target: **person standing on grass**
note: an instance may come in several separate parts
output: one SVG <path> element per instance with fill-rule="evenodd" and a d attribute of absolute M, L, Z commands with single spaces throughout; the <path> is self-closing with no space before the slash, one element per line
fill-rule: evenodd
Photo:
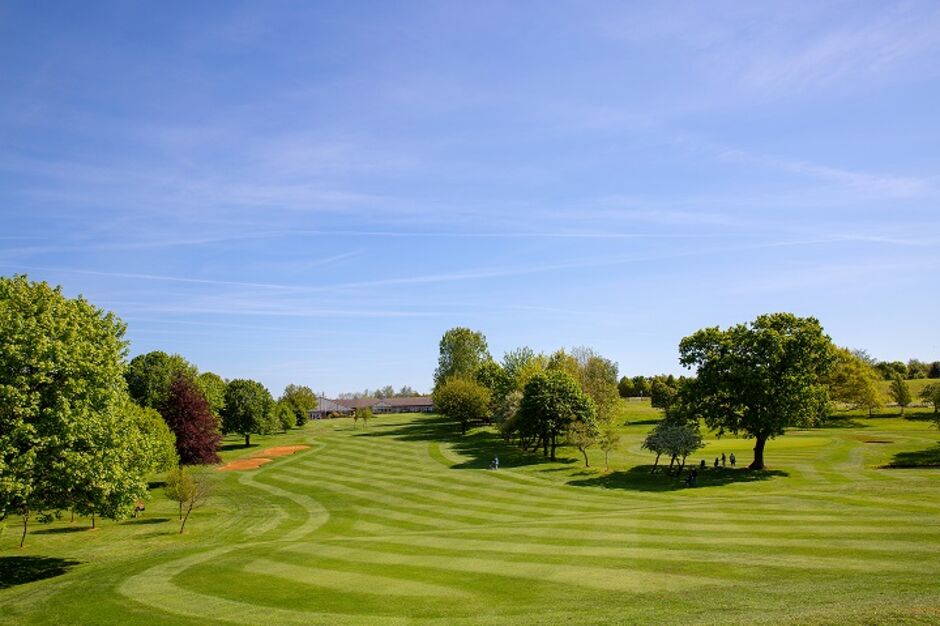
<path fill-rule="evenodd" d="M 719 457 L 716 456 L 714 463 L 714 467 L 717 468 L 719 467 Z"/>
<path fill-rule="evenodd" d="M 701 471 L 704 471 L 706 468 L 706 462 L 703 458 L 700 463 L 700 467 Z"/>
<path fill-rule="evenodd" d="M 732 468 L 734 468 L 736 463 L 736 459 L 734 453 L 731 453 L 730 456 L 730 463 Z"/>
<path fill-rule="evenodd" d="M 725 467 L 726 465 L 726 457 L 725 453 L 722 453 L 721 456 L 721 463 L 722 467 Z"/>

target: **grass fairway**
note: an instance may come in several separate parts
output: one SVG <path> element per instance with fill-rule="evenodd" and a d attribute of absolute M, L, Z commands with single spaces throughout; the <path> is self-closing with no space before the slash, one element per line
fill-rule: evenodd
<path fill-rule="evenodd" d="M 260 439 L 258 448 L 226 450 L 227 461 L 275 445 L 308 443 L 313 447 L 245 472 L 210 472 L 215 485 L 211 504 L 193 514 L 187 535 L 178 536 L 173 506 L 158 495 L 142 519 L 87 530 L 85 521 L 34 527 L 24 550 L 18 550 L 16 520 L 8 520 L 0 544 L 0 620 L 9 623 L 261 623 L 265 624 L 534 623 L 936 623 L 940 622 L 940 469 L 878 469 L 904 453 L 930 457 L 940 435 L 926 420 L 851 415 L 834 428 L 791 432 L 767 445 L 768 472 L 756 475 L 741 469 L 706 470 L 697 489 L 684 488 L 675 480 L 647 473 L 651 457 L 638 446 L 657 414 L 643 403 L 625 403 L 624 441 L 605 474 L 601 452 L 591 451 L 591 469 L 584 469 L 574 453 L 554 464 L 518 453 L 481 428 L 460 439 L 451 425 L 433 416 L 387 416 L 374 420 L 367 430 L 354 430 L 351 420 L 320 421 L 290 435 Z M 750 441 L 714 439 L 696 460 L 734 451 L 741 466 L 750 461 Z M 498 472 L 485 470 L 495 453 L 503 462 Z"/>

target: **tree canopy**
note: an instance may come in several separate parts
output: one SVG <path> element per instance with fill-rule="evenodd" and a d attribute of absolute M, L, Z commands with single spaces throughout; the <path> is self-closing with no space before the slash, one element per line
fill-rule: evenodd
<path fill-rule="evenodd" d="M 434 379 L 435 386 L 440 383 L 452 377 L 472 378 L 481 365 L 491 359 L 488 349 L 487 342 L 483 333 L 462 327 L 456 327 L 445 332 L 439 344 L 439 355 L 438 366 L 435 372 Z"/>
<path fill-rule="evenodd" d="M 534 446 L 541 447 L 545 456 L 556 459 L 556 449 L 560 438 L 575 421 L 583 421 L 596 430 L 596 412 L 593 401 L 581 389 L 579 385 L 569 374 L 559 370 L 550 370 L 533 376 L 525 386 L 517 417 L 517 427 L 524 447 Z"/>
<path fill-rule="evenodd" d="M 286 404 L 290 409 L 294 417 L 294 425 L 298 426 L 302 426 L 307 422 L 309 411 L 316 409 L 318 403 L 316 395 L 309 386 L 305 386 L 292 384 L 288 384 L 285 388 L 281 396 L 280 401 Z"/>
<path fill-rule="evenodd" d="M 160 413 L 176 437 L 176 448 L 181 463 L 186 465 L 201 464 L 211 464 L 220 462 L 218 451 L 221 441 L 218 424 L 210 409 L 208 402 L 193 380 L 181 374 L 172 383 L 168 392 L 159 409 Z"/>
<path fill-rule="evenodd" d="M 909 386 L 900 374 L 895 374 L 890 384 L 889 389 L 891 396 L 894 401 L 901 409 L 902 414 L 907 406 L 911 404 L 912 400 L 912 395 Z"/>
<path fill-rule="evenodd" d="M 435 408 L 438 412 L 459 423 L 464 435 L 470 422 L 482 420 L 488 415 L 491 394 L 488 389 L 473 379 L 457 377 L 452 377 L 438 384 L 433 392 L 433 400 Z"/>
<path fill-rule="evenodd" d="M 829 393 L 832 400 L 846 404 L 854 408 L 863 408 L 868 410 L 870 415 L 874 409 L 884 406 L 885 398 L 880 386 L 881 375 L 873 366 L 856 354 L 844 348 L 834 348 L 834 362 L 829 374 L 826 379 L 829 387 Z"/>
<path fill-rule="evenodd" d="M 679 347 L 681 365 L 697 369 L 697 376 L 681 385 L 682 403 L 704 419 L 709 427 L 722 432 L 740 433 L 755 439 L 753 469 L 764 469 L 764 448 L 767 440 L 783 434 L 787 427 L 811 423 L 824 415 L 828 401 L 827 389 L 822 379 L 828 374 L 834 358 L 830 340 L 815 317 L 802 318 L 786 312 L 758 316 L 753 322 L 737 325 L 724 330 L 715 327 L 703 329 L 683 339 Z"/>
<path fill-rule="evenodd" d="M 124 339 L 125 326 L 114 314 L 95 307 L 82 297 L 67 299 L 59 288 L 29 281 L 26 276 L 0 277 L 0 410 L 0 516 L 13 512 L 23 514 L 24 534 L 31 512 L 74 507 L 118 519 L 128 513 L 133 501 L 146 494 L 146 475 L 159 464 L 161 443 L 148 444 L 153 424 L 128 403 L 123 372 L 127 345 Z"/>
<path fill-rule="evenodd" d="M 214 417 L 221 423 L 221 412 L 224 406 L 226 382 L 222 377 L 212 372 L 203 372 L 196 377 L 194 382 L 199 390 L 205 398 Z"/>
<path fill-rule="evenodd" d="M 157 409 L 163 404 L 174 380 L 181 376 L 195 380 L 198 373 L 196 367 L 181 356 L 177 354 L 170 355 L 161 351 L 153 351 L 133 358 L 128 365 L 125 375 L 128 391 L 132 399 L 140 406 Z"/>
<path fill-rule="evenodd" d="M 238 433 L 245 437 L 245 445 L 249 447 L 251 434 L 261 434 L 271 430 L 273 421 L 271 417 L 274 401 L 270 393 L 261 383 L 246 379 L 236 379 L 229 382 L 226 389 L 225 404 L 222 415 L 223 419 L 223 428 L 226 433 Z"/>

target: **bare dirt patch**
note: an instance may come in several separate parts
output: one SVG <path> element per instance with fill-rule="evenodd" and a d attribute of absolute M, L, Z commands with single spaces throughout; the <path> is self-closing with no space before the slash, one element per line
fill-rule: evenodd
<path fill-rule="evenodd" d="M 287 446 L 281 446 L 269 448 L 258 453 L 259 456 L 268 457 L 278 457 L 291 455 L 299 451 L 308 449 L 311 447 L 307 445 L 291 445 Z"/>
<path fill-rule="evenodd" d="M 234 471 L 256 469 L 262 465 L 271 461 L 269 458 L 257 457 L 234 460 L 219 468 L 218 471 Z"/>

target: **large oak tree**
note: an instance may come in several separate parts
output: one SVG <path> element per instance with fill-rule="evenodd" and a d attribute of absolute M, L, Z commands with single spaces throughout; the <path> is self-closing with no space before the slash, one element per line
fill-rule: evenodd
<path fill-rule="evenodd" d="M 682 340 L 679 347 L 681 365 L 697 369 L 697 376 L 680 387 L 681 402 L 720 434 L 725 432 L 740 433 L 755 440 L 752 469 L 764 469 L 764 450 L 767 440 L 783 434 L 787 427 L 811 423 L 824 415 L 829 399 L 823 379 L 831 367 L 834 353 L 830 339 L 814 317 L 801 318 L 786 312 L 758 316 L 753 322 L 733 326 L 725 330 L 714 327 L 702 329 Z"/>

